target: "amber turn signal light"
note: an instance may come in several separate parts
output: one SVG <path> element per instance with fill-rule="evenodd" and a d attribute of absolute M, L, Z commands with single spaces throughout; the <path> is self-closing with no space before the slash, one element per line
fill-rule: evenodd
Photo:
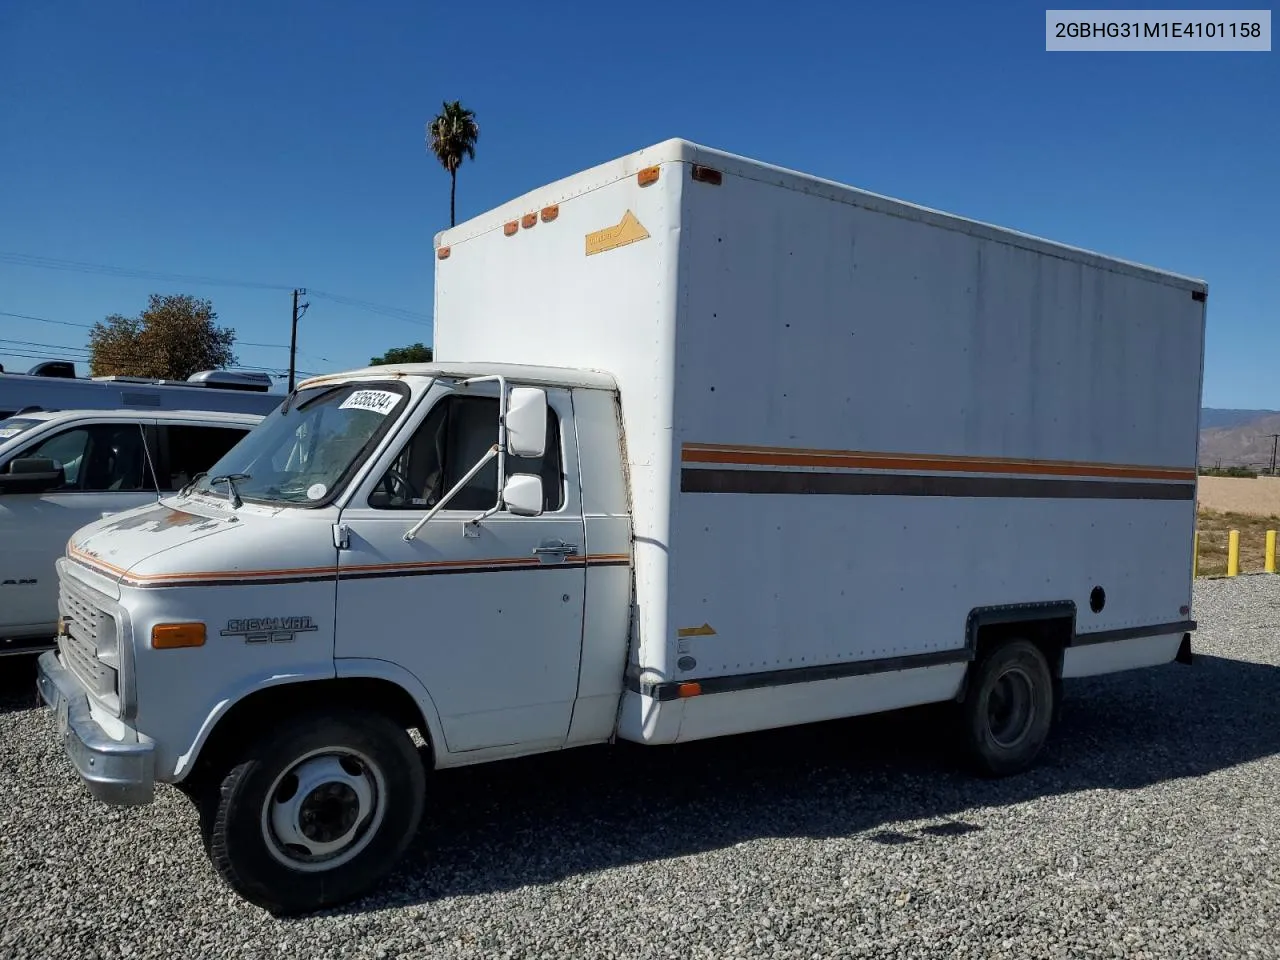
<path fill-rule="evenodd" d="M 206 639 L 206 626 L 202 623 L 173 623 L 171 624 L 158 624 L 153 627 L 151 633 L 151 646 L 156 649 L 168 649 L 204 646 Z"/>

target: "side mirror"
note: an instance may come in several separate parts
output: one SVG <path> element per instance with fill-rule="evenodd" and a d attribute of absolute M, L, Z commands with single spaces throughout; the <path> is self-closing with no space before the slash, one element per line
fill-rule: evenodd
<path fill-rule="evenodd" d="M 506 416 L 507 454 L 524 458 L 537 458 L 544 455 L 547 425 L 547 397 L 543 389 L 525 387 L 513 387 L 510 392 Z"/>
<path fill-rule="evenodd" d="M 507 477 L 503 493 L 503 500 L 508 511 L 512 514 L 518 516 L 534 517 L 541 514 L 544 500 L 542 481 L 540 477 L 530 474 L 513 474 Z"/>
<path fill-rule="evenodd" d="M 16 459 L 10 462 L 6 470 L 0 473 L 0 492 L 11 493 L 42 493 L 62 486 L 65 481 L 65 473 L 62 465 L 52 459 L 31 457 Z"/>

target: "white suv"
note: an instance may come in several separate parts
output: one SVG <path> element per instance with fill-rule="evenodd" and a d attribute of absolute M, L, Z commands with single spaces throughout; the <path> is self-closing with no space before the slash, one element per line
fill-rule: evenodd
<path fill-rule="evenodd" d="M 0 656 L 52 647 L 58 614 L 56 562 L 74 531 L 100 518 L 157 500 L 163 494 L 178 490 L 214 463 L 262 419 L 261 415 L 202 411 L 75 410 L 21 413 L 0 421 Z"/>

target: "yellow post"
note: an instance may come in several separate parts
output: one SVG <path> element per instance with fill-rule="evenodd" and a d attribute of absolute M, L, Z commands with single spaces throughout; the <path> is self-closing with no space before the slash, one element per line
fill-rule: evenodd
<path fill-rule="evenodd" d="M 1198 531 L 1195 531 L 1193 539 L 1193 556 L 1192 575 L 1194 579 L 1198 574 Z"/>
<path fill-rule="evenodd" d="M 1228 557 L 1227 568 L 1227 576 L 1232 577 L 1237 576 L 1239 572 L 1239 530 L 1230 530 L 1229 535 Z"/>
<path fill-rule="evenodd" d="M 1266 531 L 1265 567 L 1264 567 L 1266 573 L 1276 573 L 1276 546 L 1277 532 L 1275 529 Z"/>

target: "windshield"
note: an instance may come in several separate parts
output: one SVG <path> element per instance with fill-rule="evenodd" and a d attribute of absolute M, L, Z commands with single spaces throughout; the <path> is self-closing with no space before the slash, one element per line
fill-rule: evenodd
<path fill-rule="evenodd" d="M 283 403 L 221 458 L 192 487 L 197 490 L 227 497 L 231 482 L 242 500 L 315 506 L 331 498 L 381 439 L 406 405 L 410 391 L 400 381 L 319 386 L 297 391 L 290 401 Z"/>
<path fill-rule="evenodd" d="M 0 445 L 9 441 L 43 422 L 42 420 L 17 417 L 12 417 L 5 419 L 0 419 Z"/>

